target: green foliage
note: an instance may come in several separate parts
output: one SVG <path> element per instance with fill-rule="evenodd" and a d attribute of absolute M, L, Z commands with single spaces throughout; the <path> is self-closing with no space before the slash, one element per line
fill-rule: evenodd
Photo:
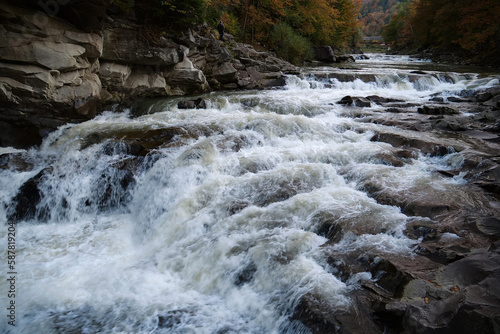
<path fill-rule="evenodd" d="M 339 48 L 348 46 L 352 41 L 351 36 L 357 32 L 357 18 L 360 0 L 205 0 L 207 23 L 212 24 L 213 20 L 219 18 L 225 13 L 232 19 L 228 21 L 233 25 L 230 32 L 245 42 L 255 44 L 259 43 L 266 45 L 270 42 L 270 36 L 276 25 L 281 22 L 285 23 L 294 30 L 297 35 L 307 38 L 315 45 L 332 45 Z"/>
<path fill-rule="evenodd" d="M 313 55 L 312 46 L 309 40 L 295 32 L 293 28 L 284 23 L 279 23 L 273 27 L 270 37 L 270 43 L 272 47 L 276 49 L 276 55 L 292 63 L 299 64 L 305 60 L 312 59 Z"/>
<path fill-rule="evenodd" d="M 397 13 L 397 4 L 404 0 L 362 0 L 362 5 L 359 14 L 360 25 L 361 25 L 364 35 L 369 36 L 380 36 L 382 33 L 383 26 L 389 23 L 391 17 Z"/>
<path fill-rule="evenodd" d="M 409 21 L 410 17 L 409 18 L 411 0 L 405 0 L 397 5 L 397 13 L 393 15 L 389 23 L 385 25 L 382 31 L 382 35 L 386 43 L 390 44 L 395 48 L 399 48 L 406 45 L 406 46 L 410 44 L 410 42 L 412 31 Z"/>

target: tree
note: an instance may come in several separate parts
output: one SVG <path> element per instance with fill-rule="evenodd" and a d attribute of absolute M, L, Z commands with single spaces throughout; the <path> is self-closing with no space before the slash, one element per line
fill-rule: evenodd
<path fill-rule="evenodd" d="M 459 48 L 465 51 L 471 51 L 500 52 L 500 12 L 500 0 L 477 0 L 473 2 L 466 0 L 413 0 L 407 0 L 398 8 L 398 12 L 384 28 L 383 36 L 386 41 L 397 47 L 404 46 L 414 48 L 424 48 L 435 47 L 455 49 Z"/>

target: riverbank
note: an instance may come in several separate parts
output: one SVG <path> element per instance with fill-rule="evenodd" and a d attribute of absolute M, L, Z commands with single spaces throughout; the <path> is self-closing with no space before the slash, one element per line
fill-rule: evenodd
<path fill-rule="evenodd" d="M 0 34 L 6 44 L 0 46 L 0 145 L 24 148 L 41 143 L 41 139 L 61 125 L 88 120 L 113 105 L 151 97 L 180 96 L 217 90 L 244 89 L 258 89 L 273 86 L 283 86 L 286 73 L 298 73 L 299 69 L 267 52 L 259 52 L 249 45 L 235 43 L 231 35 L 226 34 L 224 41 L 219 41 L 211 28 L 206 25 L 191 29 L 181 36 L 163 31 L 151 31 L 135 22 L 131 17 L 96 15 L 93 26 L 73 24 L 37 7 L 19 7 L 6 3 L 0 11 L 4 29 Z"/>

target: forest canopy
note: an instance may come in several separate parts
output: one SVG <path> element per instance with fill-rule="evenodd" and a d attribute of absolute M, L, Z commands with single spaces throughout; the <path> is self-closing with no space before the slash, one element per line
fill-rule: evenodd
<path fill-rule="evenodd" d="M 457 49 L 472 53 L 487 52 L 497 54 L 500 50 L 500 0 L 477 0 L 473 1 L 465 0 L 406 0 L 398 4 L 397 12 L 383 29 L 383 38 L 394 48 L 415 50 L 428 48 Z"/>
<path fill-rule="evenodd" d="M 361 28 L 365 36 L 380 36 L 384 25 L 388 24 L 391 18 L 397 11 L 397 4 L 403 0 L 362 0 L 361 3 L 362 3 L 359 14 L 359 19 Z"/>

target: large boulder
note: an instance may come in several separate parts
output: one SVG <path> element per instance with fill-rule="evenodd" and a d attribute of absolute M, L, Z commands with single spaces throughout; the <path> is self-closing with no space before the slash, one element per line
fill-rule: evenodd
<path fill-rule="evenodd" d="M 320 47 L 315 47 L 313 48 L 315 59 L 316 60 L 323 62 L 328 62 L 332 63 L 336 61 L 336 58 L 333 49 L 329 46 L 318 46 Z"/>

